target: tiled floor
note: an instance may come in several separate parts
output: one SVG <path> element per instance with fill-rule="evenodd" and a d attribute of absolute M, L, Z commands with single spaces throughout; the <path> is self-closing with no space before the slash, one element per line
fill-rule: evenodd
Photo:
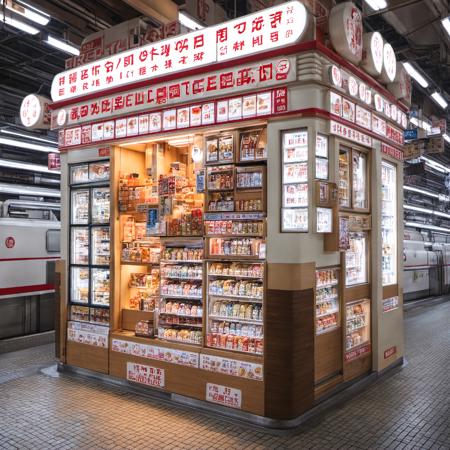
<path fill-rule="evenodd" d="M 287 432 L 269 432 L 217 418 L 201 412 L 128 393 L 119 388 L 108 387 L 64 375 L 58 377 L 40 372 L 41 366 L 52 361 L 52 347 L 48 346 L 8 355 L 0 355 L 0 449 L 7 449 L 169 449 L 304 449 L 308 448 L 379 449 L 383 448 L 450 449 L 450 302 L 410 311 L 406 314 L 407 366 L 393 376 L 381 378 L 364 392 L 348 402 L 313 419 L 298 429 Z"/>

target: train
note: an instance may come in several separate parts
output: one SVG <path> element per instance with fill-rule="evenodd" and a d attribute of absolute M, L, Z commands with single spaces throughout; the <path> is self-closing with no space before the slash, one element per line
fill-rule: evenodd
<path fill-rule="evenodd" d="M 0 202 L 0 339 L 22 336 L 47 331 L 54 329 L 54 310 L 55 306 L 54 297 L 55 292 L 53 283 L 54 269 L 55 262 L 60 258 L 60 204 L 55 202 L 48 202 L 20 198 Z"/>
<path fill-rule="evenodd" d="M 450 243 L 446 243 L 448 237 L 444 235 L 434 234 L 431 241 L 428 235 L 412 230 L 404 230 L 404 244 L 403 261 L 404 265 L 403 288 L 404 300 L 408 301 L 448 294 L 450 291 Z"/>

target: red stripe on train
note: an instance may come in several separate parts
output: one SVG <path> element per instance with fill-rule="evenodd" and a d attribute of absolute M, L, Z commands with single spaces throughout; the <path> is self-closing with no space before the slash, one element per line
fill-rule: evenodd
<path fill-rule="evenodd" d="M 5 288 L 1 288 L 0 291 L 0 296 L 17 294 L 24 293 L 29 293 L 39 291 L 43 291 L 54 290 L 55 286 L 52 284 L 41 284 L 39 285 L 21 286 Z"/>
<path fill-rule="evenodd" d="M 15 261 L 37 260 L 58 260 L 61 258 L 59 257 L 27 257 L 25 258 L 4 258 L 0 259 L 0 262 Z"/>

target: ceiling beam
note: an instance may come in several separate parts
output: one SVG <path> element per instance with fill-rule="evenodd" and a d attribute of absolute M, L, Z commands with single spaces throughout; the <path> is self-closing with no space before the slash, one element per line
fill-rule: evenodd
<path fill-rule="evenodd" d="M 155 19 L 161 23 L 166 23 L 171 22 L 177 20 L 178 16 L 178 6 L 171 0 L 162 1 L 160 0 L 122 0 L 127 4 L 138 11 L 145 16 L 147 16 Z"/>

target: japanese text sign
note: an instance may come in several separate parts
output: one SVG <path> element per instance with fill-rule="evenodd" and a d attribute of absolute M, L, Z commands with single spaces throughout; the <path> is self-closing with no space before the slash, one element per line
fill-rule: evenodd
<path fill-rule="evenodd" d="M 165 373 L 164 369 L 159 368 L 130 362 L 127 362 L 127 380 L 143 384 L 150 386 L 164 388 L 165 384 Z"/>
<path fill-rule="evenodd" d="M 104 58 L 58 74 L 53 80 L 51 90 L 52 99 L 56 102 L 94 93 L 140 81 L 147 80 L 160 76 L 207 65 L 217 62 L 227 61 L 244 56 L 282 47 L 299 41 L 305 31 L 307 22 L 307 13 L 303 4 L 297 1 L 291 1 L 229 22 L 167 39 Z"/>
<path fill-rule="evenodd" d="M 206 400 L 215 403 L 230 407 L 241 409 L 242 395 L 241 390 L 233 388 L 211 383 L 207 383 L 206 388 Z"/>

